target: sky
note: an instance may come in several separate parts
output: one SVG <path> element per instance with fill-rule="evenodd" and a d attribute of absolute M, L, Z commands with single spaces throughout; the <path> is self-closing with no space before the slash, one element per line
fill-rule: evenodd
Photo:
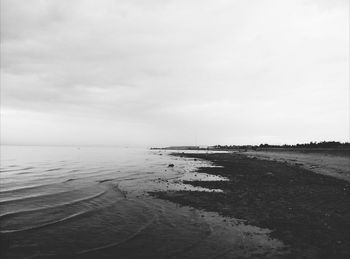
<path fill-rule="evenodd" d="M 269 0 L 149 0 L 78 0 L 72 1 L 50 0 L 1 0 L 1 143 L 19 145 L 92 145 L 147 146 L 238 144 L 289 144 L 322 140 L 349 141 L 350 135 L 349 92 L 349 4 L 347 0 L 295 0 L 291 1 Z"/>

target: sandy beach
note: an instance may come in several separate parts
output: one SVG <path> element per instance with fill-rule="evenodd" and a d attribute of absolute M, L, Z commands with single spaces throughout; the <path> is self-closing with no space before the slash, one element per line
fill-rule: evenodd
<path fill-rule="evenodd" d="M 183 183 L 213 189 L 222 189 L 224 192 L 200 192 L 180 191 L 158 192 L 152 193 L 154 196 L 180 204 L 190 206 L 207 211 L 217 212 L 222 215 L 244 220 L 248 224 L 272 230 L 271 237 L 279 239 L 290 248 L 290 253 L 282 258 L 350 258 L 350 239 L 349 235 L 350 223 L 350 188 L 348 180 L 349 173 L 348 168 L 349 158 L 345 156 L 337 156 L 326 154 L 305 154 L 293 152 L 245 152 L 243 153 L 185 154 L 178 154 L 173 155 L 194 159 L 201 159 L 211 161 L 216 167 L 200 167 L 197 172 L 211 174 L 226 177 L 230 181 L 187 181 Z"/>
<path fill-rule="evenodd" d="M 286 162 L 292 165 L 299 166 L 308 170 L 321 174 L 332 176 L 350 182 L 350 150 L 338 150 L 336 153 L 334 150 L 330 151 L 327 150 L 323 151 L 314 151 L 302 152 L 283 150 L 285 151 L 267 150 L 262 151 L 249 151 L 244 153 L 250 157 L 255 157 L 260 159 L 264 159 L 282 162 Z"/>

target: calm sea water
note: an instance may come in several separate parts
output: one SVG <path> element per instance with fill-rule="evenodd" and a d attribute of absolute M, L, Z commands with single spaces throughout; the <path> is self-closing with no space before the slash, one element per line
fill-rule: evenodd
<path fill-rule="evenodd" d="M 246 257 L 264 254 L 271 257 L 280 255 L 284 248 L 281 242 L 269 238 L 267 230 L 245 225 L 241 221 L 234 219 L 226 219 L 214 213 L 209 213 L 163 201 L 150 197 L 147 192 L 161 190 L 181 190 L 214 191 L 184 185 L 180 182 L 185 179 L 214 180 L 226 180 L 219 177 L 195 173 L 197 166 L 212 166 L 207 162 L 170 156 L 168 152 L 151 151 L 146 149 L 124 148 L 29 147 L 9 146 L 1 146 L 0 210 L 2 258 L 183 258 L 233 258 L 242 256 Z M 170 163 L 175 164 L 174 168 L 167 168 Z"/>

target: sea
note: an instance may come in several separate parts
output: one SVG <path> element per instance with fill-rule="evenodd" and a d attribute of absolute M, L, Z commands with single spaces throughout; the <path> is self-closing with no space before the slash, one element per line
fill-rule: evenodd
<path fill-rule="evenodd" d="M 268 258 L 280 257 L 286 249 L 282 242 L 270 237 L 270 230 L 248 225 L 242 219 L 226 218 L 214 212 L 204 211 L 155 198 L 150 193 L 159 191 L 216 192 L 224 192 L 219 189 L 206 189 L 183 184 L 183 180 L 224 181 L 228 179 L 212 175 L 197 173 L 196 168 L 214 165 L 207 161 L 181 157 L 171 155 L 172 151 L 162 150 L 150 150 L 146 148 L 108 147 L 1 146 L 0 165 L 0 216 L 1 258 L 230 258 L 255 258 L 261 256 Z"/>

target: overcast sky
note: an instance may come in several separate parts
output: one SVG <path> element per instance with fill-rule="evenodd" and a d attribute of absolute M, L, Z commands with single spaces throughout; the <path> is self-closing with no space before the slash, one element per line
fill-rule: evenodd
<path fill-rule="evenodd" d="M 290 143 L 329 140 L 349 141 L 349 5 L 347 0 L 264 1 L 260 0 L 150 0 L 79 0 L 73 1 L 51 0 L 1 0 L 1 143 L 6 144 L 116 145 L 164 146 L 168 145 Z"/>

